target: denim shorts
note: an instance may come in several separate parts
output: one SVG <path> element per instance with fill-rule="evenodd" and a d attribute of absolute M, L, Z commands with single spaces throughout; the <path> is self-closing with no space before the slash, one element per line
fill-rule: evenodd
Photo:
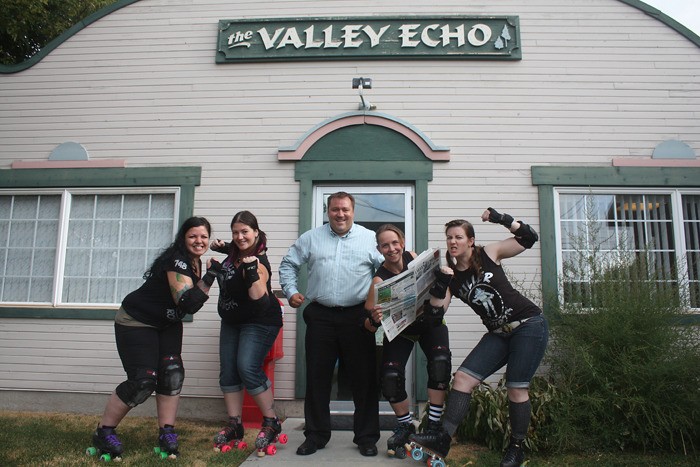
<path fill-rule="evenodd" d="M 220 374 L 219 381 L 222 393 L 238 392 L 245 388 L 248 394 L 252 396 L 265 391 L 273 385 L 263 370 L 264 361 L 273 345 L 281 328 L 277 326 L 254 324 L 231 325 L 222 321 L 220 335 Z"/>
<path fill-rule="evenodd" d="M 529 319 L 509 333 L 500 334 L 489 332 L 484 335 L 476 346 L 465 359 L 458 370 L 482 381 L 506 365 L 506 388 L 529 388 L 530 382 L 536 371 L 543 357 L 548 341 L 548 323 L 542 313 Z"/>

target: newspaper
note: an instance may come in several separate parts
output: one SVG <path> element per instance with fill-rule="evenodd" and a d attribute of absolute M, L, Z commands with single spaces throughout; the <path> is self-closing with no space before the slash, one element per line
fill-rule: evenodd
<path fill-rule="evenodd" d="M 408 266 L 407 270 L 396 276 L 374 285 L 374 291 L 375 303 L 382 307 L 382 328 L 387 338 L 390 342 L 422 314 L 423 301 L 428 299 L 428 293 L 435 280 L 434 270 L 440 268 L 440 249 L 428 249 L 415 258 Z"/>

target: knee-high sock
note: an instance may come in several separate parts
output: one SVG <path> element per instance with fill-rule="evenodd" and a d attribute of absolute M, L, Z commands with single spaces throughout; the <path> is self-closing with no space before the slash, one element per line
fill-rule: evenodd
<path fill-rule="evenodd" d="M 446 407 L 443 418 L 443 427 L 450 436 L 453 436 L 461 422 L 468 415 L 471 397 L 471 393 L 462 392 L 454 389 L 451 389 L 448 395 L 446 403 Z"/>
<path fill-rule="evenodd" d="M 509 401 L 509 412 L 512 435 L 515 439 L 522 440 L 526 438 L 531 416 L 531 404 L 529 398 L 527 401 L 520 403 Z"/>

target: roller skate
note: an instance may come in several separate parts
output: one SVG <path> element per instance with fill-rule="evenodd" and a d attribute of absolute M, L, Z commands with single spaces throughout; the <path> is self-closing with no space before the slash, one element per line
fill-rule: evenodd
<path fill-rule="evenodd" d="M 406 446 L 409 442 L 409 436 L 416 433 L 414 424 L 410 422 L 401 423 L 394 429 L 393 434 L 387 441 L 387 453 L 390 457 L 392 456 L 399 459 L 404 459 L 406 456 Z"/>
<path fill-rule="evenodd" d="M 226 453 L 234 449 L 243 450 L 247 448 L 247 443 L 243 441 L 244 433 L 244 428 L 240 421 L 240 417 L 231 417 L 227 426 L 224 427 L 214 438 L 214 451 Z"/>
<path fill-rule="evenodd" d="M 172 425 L 165 425 L 164 428 L 159 428 L 159 436 L 158 440 L 159 446 L 154 447 L 154 452 L 162 459 L 175 459 L 179 456 L 178 445 L 178 436 Z"/>
<path fill-rule="evenodd" d="M 421 434 L 414 434 L 409 436 L 410 443 L 407 447 L 413 459 L 419 461 L 426 460 L 428 467 L 447 467 L 444 459 L 447 455 L 450 449 L 451 437 L 443 428 L 441 422 L 429 421 L 426 431 Z"/>
<path fill-rule="evenodd" d="M 287 442 L 287 434 L 281 434 L 281 424 L 278 418 L 273 418 L 263 417 L 263 421 L 261 429 L 256 439 L 255 444 L 258 457 L 263 457 L 266 455 L 275 455 L 277 449 L 275 443 L 286 444 Z"/>
<path fill-rule="evenodd" d="M 501 459 L 500 467 L 518 467 L 524 464 L 525 455 L 523 446 L 524 440 L 516 440 L 515 438 L 511 437 L 510 443 L 502 460 Z"/>
<path fill-rule="evenodd" d="M 94 433 L 92 439 L 94 445 L 86 449 L 86 454 L 92 456 L 97 455 L 101 461 L 109 462 L 114 461 L 118 462 L 122 460 L 121 455 L 123 451 L 122 443 L 118 438 L 115 429 L 110 427 L 104 428 L 98 427 Z"/>

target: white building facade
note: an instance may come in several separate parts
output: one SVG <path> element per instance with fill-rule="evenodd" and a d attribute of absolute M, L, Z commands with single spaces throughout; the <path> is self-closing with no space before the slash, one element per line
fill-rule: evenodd
<path fill-rule="evenodd" d="M 216 238 L 230 239 L 229 220 L 238 210 L 251 210 L 268 236 L 274 288 L 279 289 L 277 265 L 299 234 L 323 221 L 323 194 L 341 189 L 359 194 L 364 203 L 357 219 L 371 226 L 390 221 L 403 225 L 413 251 L 444 246 L 444 223 L 457 217 L 476 222 L 489 205 L 533 225 L 542 238 L 534 248 L 504 264 L 521 288 L 547 311 L 550 302 L 586 285 L 562 280 L 562 266 L 574 248 L 566 239 L 593 221 L 604 230 L 600 240 L 625 237 L 633 248 L 650 247 L 661 275 L 677 284 L 694 320 L 700 305 L 700 63 L 700 38 L 663 14 L 636 0 L 381 1 L 350 0 L 342 2 L 215 0 L 121 0 L 67 32 L 29 62 L 0 70 L 0 239 L 0 409 L 99 411 L 124 374 L 115 349 L 112 319 L 122 297 L 137 286 L 150 258 L 170 242 L 179 222 L 194 214 L 210 219 Z M 185 325 L 183 357 L 187 371 L 180 416 L 221 416 L 224 410 L 218 385 L 218 320 L 215 289 L 212 300 Z M 300 415 L 304 392 L 303 325 L 299 311 L 286 306 L 281 358 L 273 361 L 275 396 L 288 415 Z M 469 308 L 455 302 L 447 314 L 454 370 L 479 339 L 484 327 Z M 503 239 L 503 227 L 477 223 L 477 244 Z M 415 401 L 426 400 L 421 357 L 415 364 Z M 352 88 L 357 77 L 372 79 L 372 87 Z"/>

